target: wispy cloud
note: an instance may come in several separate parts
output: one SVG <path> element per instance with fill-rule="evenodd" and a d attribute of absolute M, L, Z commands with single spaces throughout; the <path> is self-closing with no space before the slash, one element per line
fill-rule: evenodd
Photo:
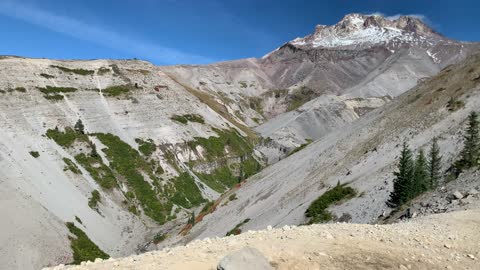
<path fill-rule="evenodd" d="M 192 54 L 175 49 L 155 44 L 145 41 L 123 35 L 119 32 L 102 28 L 101 26 L 95 25 L 70 17 L 58 14 L 53 12 L 29 5 L 22 4 L 6 0 L 8 1 L 0 1 L 0 14 L 6 16 L 25 21 L 32 24 L 66 35 L 116 50 L 131 54 L 136 57 L 166 64 L 197 63 L 207 63 L 212 62 L 215 60 L 203 56 Z"/>

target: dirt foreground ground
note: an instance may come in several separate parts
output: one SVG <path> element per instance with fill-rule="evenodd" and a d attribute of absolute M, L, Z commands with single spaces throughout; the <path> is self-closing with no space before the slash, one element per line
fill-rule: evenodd
<path fill-rule="evenodd" d="M 216 269 L 218 262 L 225 256 L 247 246 L 256 248 L 266 257 L 275 269 L 480 269 L 480 209 L 428 216 L 407 222 L 389 225 L 332 224 L 294 227 L 287 226 L 277 229 L 268 228 L 263 231 L 249 231 L 237 236 L 196 241 L 184 246 L 161 250 L 130 257 L 83 263 L 79 266 L 58 266 L 51 269 L 77 269 L 82 270 L 117 269 Z"/>

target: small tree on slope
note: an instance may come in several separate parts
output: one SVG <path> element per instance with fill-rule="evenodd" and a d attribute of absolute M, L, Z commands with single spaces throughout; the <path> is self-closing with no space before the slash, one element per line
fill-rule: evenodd
<path fill-rule="evenodd" d="M 471 112 L 468 118 L 468 125 L 464 139 L 464 147 L 461 153 L 461 158 L 456 164 L 457 169 L 461 170 L 465 168 L 470 168 L 477 165 L 479 160 L 480 154 L 479 124 L 478 120 L 478 116 L 476 112 Z"/>
<path fill-rule="evenodd" d="M 441 161 L 442 157 L 440 155 L 440 150 L 437 142 L 437 138 L 435 136 L 432 141 L 432 144 L 429 153 L 428 167 L 429 177 L 429 188 L 433 188 L 437 187 L 439 181 L 441 176 Z"/>
<path fill-rule="evenodd" d="M 74 126 L 75 131 L 80 132 L 78 133 L 84 134 L 84 126 L 82 121 L 80 120 L 82 119 L 78 119 L 78 120 Z"/>
<path fill-rule="evenodd" d="M 412 186 L 411 182 L 413 178 L 414 172 L 414 162 L 412 158 L 412 154 L 406 142 L 404 142 L 403 147 L 399 161 L 398 167 L 398 171 L 394 172 L 395 177 L 393 185 L 393 190 L 390 194 L 390 197 L 386 204 L 390 207 L 397 207 L 408 201 L 409 197 L 412 192 L 411 188 Z"/>
<path fill-rule="evenodd" d="M 422 193 L 426 191 L 430 188 L 430 184 L 427 161 L 425 157 L 424 153 L 421 148 L 419 152 L 415 161 L 414 170 L 414 174 L 412 184 L 412 191 L 409 195 L 409 199 L 411 199 Z"/>

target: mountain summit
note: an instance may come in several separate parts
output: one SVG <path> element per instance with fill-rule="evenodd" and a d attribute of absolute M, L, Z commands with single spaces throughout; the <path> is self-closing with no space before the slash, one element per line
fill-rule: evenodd
<path fill-rule="evenodd" d="M 321 25 L 317 25 L 314 33 L 303 38 L 297 38 L 289 43 L 293 45 L 303 47 L 311 47 L 315 48 L 320 47 L 329 48 L 347 46 L 370 45 L 393 42 L 398 44 L 415 41 L 419 43 L 428 40 L 438 40 L 443 38 L 440 35 L 423 22 L 417 17 L 411 16 L 385 17 L 377 14 L 371 15 L 365 15 L 354 13 L 345 16 L 341 21 L 336 24 L 331 26 Z"/>

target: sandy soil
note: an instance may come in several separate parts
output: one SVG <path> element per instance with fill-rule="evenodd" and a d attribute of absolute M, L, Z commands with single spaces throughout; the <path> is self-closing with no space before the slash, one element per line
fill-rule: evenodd
<path fill-rule="evenodd" d="M 339 223 L 335 224 L 294 227 L 286 226 L 280 229 L 268 229 L 264 231 L 250 231 L 240 235 L 222 238 L 198 240 L 187 245 L 120 259 L 110 259 L 106 261 L 88 262 L 80 266 L 59 266 L 52 269 L 77 269 L 86 270 L 109 269 L 215 269 L 221 258 L 246 246 L 253 247 L 261 251 L 276 269 L 480 269 L 480 209 L 423 217 L 409 222 L 386 225 L 366 225 Z"/>

